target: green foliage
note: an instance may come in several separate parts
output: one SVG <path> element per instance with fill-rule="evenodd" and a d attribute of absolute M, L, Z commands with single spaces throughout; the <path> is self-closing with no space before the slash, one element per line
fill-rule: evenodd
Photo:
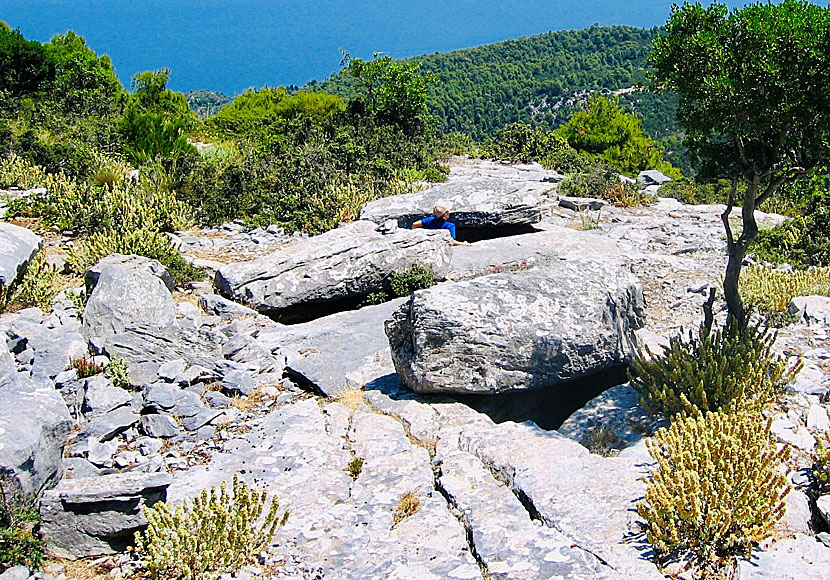
<path fill-rule="evenodd" d="M 355 458 L 349 463 L 348 470 L 350 476 L 355 480 L 358 478 L 362 470 L 364 460 L 360 458 Z"/>
<path fill-rule="evenodd" d="M 206 122 L 207 127 L 226 137 L 237 137 L 259 135 L 264 135 L 273 130 L 280 132 L 284 131 L 283 125 L 289 121 L 304 118 L 318 124 L 345 110 L 345 105 L 339 97 L 323 93 L 301 92 L 289 95 L 284 88 L 265 88 L 258 90 L 249 90 L 234 99 Z"/>
<path fill-rule="evenodd" d="M 37 536 L 37 527 L 40 521 L 40 517 L 36 507 L 35 498 L 21 493 L 17 484 L 11 478 L 4 474 L 0 474 L 0 573 L 14 566 L 23 565 L 33 569 L 38 569 L 44 557 L 45 543 Z"/>
<path fill-rule="evenodd" d="M 46 176 L 44 171 L 39 167 L 12 153 L 11 157 L 0 159 L 0 188 L 18 187 L 24 189 L 30 189 L 41 186 L 45 182 Z"/>
<path fill-rule="evenodd" d="M 657 84 L 678 94 L 678 118 L 686 131 L 686 142 L 692 152 L 704 159 L 708 173 L 744 181 L 747 187 L 738 203 L 742 209 L 742 228 L 736 239 L 726 225 L 729 260 L 724 281 L 724 293 L 731 317 L 743 323 L 746 313 L 737 288 L 743 260 L 758 231 L 753 210 L 778 191 L 783 184 L 803 178 L 830 161 L 830 8 L 799 0 L 785 0 L 779 3 L 753 4 L 730 12 L 726 4 L 674 6 L 663 36 L 656 38 L 650 59 Z"/>
<path fill-rule="evenodd" d="M 601 96 L 593 96 L 588 100 L 585 111 L 575 111 L 566 124 L 557 129 L 556 135 L 578 151 L 586 154 L 591 158 L 595 157 L 625 174 L 634 177 L 642 170 L 659 169 L 671 177 L 679 177 L 681 173 L 664 161 L 662 154 L 654 141 L 643 133 L 640 120 L 634 115 L 623 111 L 617 101 Z"/>
<path fill-rule="evenodd" d="M 191 502 L 180 503 L 172 510 L 164 501 L 143 510 L 148 522 L 148 530 L 136 534 L 135 553 L 143 559 L 150 578 L 157 580 L 206 580 L 221 573 L 237 571 L 270 543 L 276 528 L 284 523 L 288 516 L 288 512 L 279 518 L 279 504 L 276 498 L 272 498 L 269 508 L 265 489 L 259 492 L 240 481 L 235 473 L 230 494 L 224 482 L 220 486 L 205 490 Z M 264 512 L 266 518 L 258 523 Z"/>
<path fill-rule="evenodd" d="M 155 259 L 164 264 L 173 276 L 177 285 L 182 286 L 193 280 L 201 280 L 204 276 L 204 272 L 190 264 L 173 247 L 170 240 L 164 233 L 145 227 L 136 229 L 117 230 L 107 229 L 94 233 L 78 244 L 70 253 L 66 261 L 72 271 L 82 274 L 102 258 L 115 253 L 127 255 L 133 254 Z"/>
<path fill-rule="evenodd" d="M 199 118 L 204 119 L 216 115 L 225 106 L 234 100 L 232 98 L 218 92 L 206 90 L 200 90 L 187 93 L 185 95 L 189 108 L 192 112 L 196 113 Z"/>
<path fill-rule="evenodd" d="M 102 365 L 95 362 L 91 359 L 84 356 L 70 361 L 70 368 L 77 369 L 79 378 L 87 378 L 101 373 L 105 369 Z"/>
<path fill-rule="evenodd" d="M 830 267 L 819 267 L 790 272 L 782 271 L 760 266 L 750 266 L 745 271 L 741 279 L 740 290 L 745 301 L 765 313 L 786 312 L 793 297 L 817 295 L 830 296 Z"/>
<path fill-rule="evenodd" d="M 50 61 L 44 47 L 36 41 L 27 41 L 18 30 L 12 30 L 5 26 L 0 28 L 0 103 L 8 103 L 7 99 L 17 99 L 27 94 L 38 92 L 43 89 L 54 74 L 54 66 Z"/>
<path fill-rule="evenodd" d="M 370 294 L 364 299 L 364 304 L 373 305 L 380 304 L 399 297 L 408 297 L 418 290 L 425 289 L 435 285 L 436 281 L 433 272 L 429 269 L 416 264 L 403 273 L 394 275 L 384 284 L 384 288 L 376 292 Z"/>
<path fill-rule="evenodd" d="M 679 414 L 722 410 L 733 404 L 746 408 L 764 408 L 774 401 L 776 393 L 785 385 L 791 381 L 800 369 L 800 364 L 788 370 L 786 362 L 775 355 L 771 349 L 776 335 L 759 326 L 731 324 L 727 329 L 709 330 L 702 324 L 695 337 L 690 330 L 688 337 L 681 335 L 670 338 L 669 344 L 661 355 L 655 355 L 648 349 L 632 362 L 631 384 L 640 396 L 643 404 L 650 412 L 668 417 Z"/>
<path fill-rule="evenodd" d="M 636 184 L 629 181 L 622 180 L 613 168 L 600 164 L 589 167 L 586 172 L 568 174 L 560 184 L 558 191 L 560 195 L 576 197 L 593 197 L 606 200 L 615 206 L 630 207 L 649 205 L 657 201 L 653 196 L 643 193 Z"/>
<path fill-rule="evenodd" d="M 823 492 L 830 491 L 830 433 L 826 433 L 819 437 L 814 455 L 813 474 L 814 479 L 819 492 Z"/>
<path fill-rule="evenodd" d="M 647 524 L 647 537 L 661 561 L 677 556 L 683 557 L 690 553 L 698 565 L 704 569 L 730 566 L 734 554 L 748 555 L 752 547 L 771 535 L 775 524 L 784 516 L 784 496 L 790 491 L 781 467 L 790 450 L 786 446 L 779 451 L 770 433 L 771 424 L 756 412 L 740 411 L 736 412 L 713 412 L 676 418 L 668 429 L 661 429 L 647 444 L 650 454 L 658 463 L 649 478 L 644 500 L 638 504 L 638 512 Z"/>
<path fill-rule="evenodd" d="M 406 136 L 411 136 L 417 134 L 434 125 L 435 120 L 429 116 L 426 104 L 429 88 L 438 79 L 434 74 L 420 72 L 421 64 L 416 62 L 396 61 L 390 57 L 377 55 L 370 61 L 350 57 L 349 53 L 344 53 L 343 61 L 346 65 L 345 73 L 356 81 L 358 97 L 350 102 L 349 106 L 352 111 L 359 111 L 365 109 L 369 116 L 376 118 L 383 124 L 393 124 L 400 128 Z"/>
<path fill-rule="evenodd" d="M 544 127 L 532 127 L 526 123 L 516 122 L 499 129 L 489 141 L 483 146 L 482 155 L 499 159 L 516 162 L 524 162 L 537 161 L 547 168 L 566 173 L 581 171 L 587 166 L 587 162 L 563 139 Z"/>
<path fill-rule="evenodd" d="M 660 188 L 659 195 L 676 199 L 683 203 L 692 205 L 707 204 L 725 204 L 728 199 L 731 183 L 725 179 L 710 181 L 705 181 L 688 178 L 682 178 L 663 184 Z M 738 194 L 741 195 L 745 189 L 745 185 L 740 184 Z"/>
<path fill-rule="evenodd" d="M 125 359 L 118 357 L 114 357 L 105 368 L 105 374 L 112 382 L 115 387 L 126 389 L 131 388 L 131 383 L 129 379 L 128 365 Z"/>
<path fill-rule="evenodd" d="M 20 307 L 37 307 L 47 313 L 51 311 L 52 303 L 54 298 L 60 290 L 58 283 L 58 277 L 55 267 L 47 263 L 43 253 L 39 252 L 30 262 L 22 279 L 16 284 L 10 297 L 9 302 Z"/>

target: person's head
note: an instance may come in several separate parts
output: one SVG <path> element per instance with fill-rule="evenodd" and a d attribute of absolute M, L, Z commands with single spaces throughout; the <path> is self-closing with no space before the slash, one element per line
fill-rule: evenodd
<path fill-rule="evenodd" d="M 449 218 L 450 212 L 454 205 L 450 202 L 440 202 L 435 205 L 433 212 L 433 216 L 436 218 L 440 218 L 445 220 Z"/>

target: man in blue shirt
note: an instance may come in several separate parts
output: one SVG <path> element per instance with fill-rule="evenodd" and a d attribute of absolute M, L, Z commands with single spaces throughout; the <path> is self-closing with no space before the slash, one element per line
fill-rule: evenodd
<path fill-rule="evenodd" d="M 448 221 L 450 216 L 450 211 L 453 207 L 450 202 L 440 202 L 433 208 L 433 215 L 422 219 L 413 223 L 412 228 L 439 229 L 444 229 L 449 230 L 452 240 L 454 246 L 464 245 L 465 246 L 470 245 L 469 242 L 461 242 L 456 240 L 456 227 L 454 223 Z"/>

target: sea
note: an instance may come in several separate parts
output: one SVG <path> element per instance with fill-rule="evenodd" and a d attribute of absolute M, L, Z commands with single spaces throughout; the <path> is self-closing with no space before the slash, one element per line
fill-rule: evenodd
<path fill-rule="evenodd" d="M 673 2 L 652 0 L 313 0 L 0 0 L 0 19 L 27 38 L 44 42 L 71 29 L 83 37 L 95 52 L 109 55 L 122 83 L 129 88 L 132 75 L 145 70 L 171 69 L 169 88 L 184 92 L 203 89 L 218 91 L 233 96 L 249 88 L 302 85 L 313 79 L 321 81 L 340 69 L 343 51 L 366 60 L 376 53 L 401 58 L 460 49 L 557 30 L 580 29 L 596 24 L 609 25 L 622 24 L 649 28 L 665 24 Z M 742 6 L 744 2 L 726 2 L 732 7 Z"/>

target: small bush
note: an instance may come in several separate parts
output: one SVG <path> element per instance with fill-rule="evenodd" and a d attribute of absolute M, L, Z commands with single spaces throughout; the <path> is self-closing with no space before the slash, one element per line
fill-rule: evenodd
<path fill-rule="evenodd" d="M 656 357 L 647 349 L 632 364 L 631 384 L 640 395 L 644 406 L 651 412 L 669 417 L 683 412 L 716 411 L 725 408 L 731 403 L 740 401 L 742 405 L 763 408 L 773 401 L 777 390 L 794 378 L 800 367 L 787 369 L 787 363 L 772 353 L 775 334 L 762 327 L 749 325 L 742 328 L 734 324 L 730 328 L 709 331 L 702 325 L 695 337 L 690 330 L 688 338 L 682 335 L 673 337 L 662 355 Z"/>
<path fill-rule="evenodd" d="M 421 508 L 421 501 L 417 494 L 413 492 L 407 492 L 398 502 L 395 507 L 393 515 L 393 523 L 392 528 L 396 527 L 401 522 L 405 519 L 415 514 Z"/>
<path fill-rule="evenodd" d="M 111 360 L 105 369 L 105 374 L 112 382 L 114 386 L 125 389 L 128 389 L 131 385 L 129 378 L 127 362 L 122 358 L 116 357 Z"/>
<path fill-rule="evenodd" d="M 614 169 L 606 166 L 597 166 L 587 173 L 577 173 L 566 176 L 559 186 L 558 193 L 563 196 L 582 197 L 594 197 L 606 200 L 616 206 L 629 207 L 648 205 L 657 200 L 652 196 L 641 192 L 636 184 L 629 181 L 623 181 Z"/>
<path fill-rule="evenodd" d="M 429 288 L 435 284 L 435 280 L 433 272 L 429 269 L 419 265 L 414 265 L 403 274 L 397 274 L 392 277 L 390 283 L 390 289 L 395 297 L 406 297 L 418 290 Z"/>
<path fill-rule="evenodd" d="M 788 308 L 790 302 L 794 297 L 814 295 L 830 296 L 830 267 L 820 267 L 790 272 L 781 271 L 759 266 L 751 266 L 745 269 L 740 279 L 740 291 L 742 296 L 747 303 L 766 313 L 785 312 Z"/>
<path fill-rule="evenodd" d="M 46 312 L 51 311 L 53 300 L 60 290 L 58 279 L 58 275 L 54 266 L 48 264 L 42 252 L 38 252 L 30 262 L 22 279 L 15 285 L 8 302 L 22 308 L 35 306 Z"/>
<path fill-rule="evenodd" d="M 723 179 L 712 182 L 703 182 L 687 178 L 681 178 L 661 185 L 659 192 L 660 197 L 673 198 L 685 204 L 695 205 L 704 204 L 723 204 L 727 202 L 731 184 L 730 180 Z M 739 184 L 736 196 L 740 199 L 746 187 L 744 184 Z"/>
<path fill-rule="evenodd" d="M 668 429 L 661 429 L 646 444 L 658 467 L 650 474 L 644 499 L 638 506 L 638 512 L 647 523 L 647 536 L 661 562 L 675 555 L 692 555 L 699 565 L 728 564 L 727 559 L 737 554 L 747 554 L 754 545 L 768 537 L 784 512 L 783 498 L 788 491 L 786 476 L 778 470 L 790 450 L 786 446 L 779 452 L 770 434 L 770 422 L 765 422 L 759 413 L 742 411 L 737 413 L 714 412 L 677 418 Z"/>
<path fill-rule="evenodd" d="M 94 234 L 74 248 L 68 257 L 67 263 L 72 271 L 81 274 L 103 257 L 116 253 L 127 255 L 134 254 L 158 260 L 170 270 L 178 285 L 183 285 L 192 280 L 198 280 L 205 276 L 203 272 L 190 264 L 173 248 L 169 239 L 165 234 L 149 229 L 123 231 L 107 230 Z"/>
<path fill-rule="evenodd" d="M 273 497 L 269 508 L 265 489 L 259 492 L 239 480 L 235 473 L 230 494 L 224 482 L 220 486 L 205 490 L 191 502 L 180 504 L 172 510 L 164 501 L 143 510 L 148 522 L 148 530 L 136 534 L 135 553 L 143 559 L 150 578 L 158 580 L 201 580 L 214 577 L 220 573 L 236 571 L 269 544 L 277 528 L 287 520 L 288 511 L 278 518 L 279 502 Z M 258 523 L 264 512 L 266 518 Z"/>
<path fill-rule="evenodd" d="M 349 463 L 348 470 L 350 476 L 355 480 L 358 478 L 362 470 L 364 460 L 360 458 L 355 458 Z"/>
<path fill-rule="evenodd" d="M 84 357 L 75 359 L 70 362 L 70 368 L 77 369 L 79 378 L 87 378 L 99 374 L 104 370 L 102 365 L 96 363 L 91 359 Z"/>
<path fill-rule="evenodd" d="M 37 529 L 40 519 L 33 497 L 20 493 L 18 486 L 5 475 L 0 475 L 0 573 L 11 567 L 22 565 L 35 569 L 39 567 L 43 559 L 45 544 L 37 535 Z"/>
<path fill-rule="evenodd" d="M 45 183 L 46 176 L 45 172 L 39 167 L 13 154 L 9 158 L 0 160 L 0 188 L 18 187 L 22 189 L 30 189 L 41 186 Z"/>
<path fill-rule="evenodd" d="M 815 459 L 813 467 L 813 475 L 819 491 L 822 492 L 830 491 L 830 431 L 819 438 L 815 452 Z"/>
<path fill-rule="evenodd" d="M 557 136 L 550 130 L 538 127 L 534 128 L 525 123 L 517 122 L 506 126 L 495 133 L 491 140 L 484 145 L 482 154 L 489 157 L 514 162 L 526 162 L 537 161 L 547 168 L 566 173 L 584 170 L 585 162 L 578 152 L 569 145 L 565 139 Z"/>

